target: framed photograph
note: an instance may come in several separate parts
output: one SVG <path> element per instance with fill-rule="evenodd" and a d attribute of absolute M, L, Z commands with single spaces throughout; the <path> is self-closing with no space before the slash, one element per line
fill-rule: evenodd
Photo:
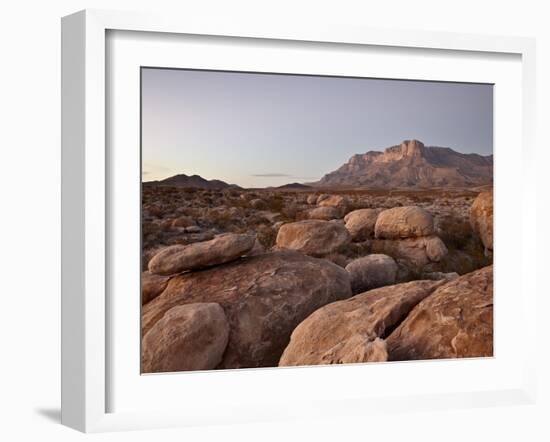
<path fill-rule="evenodd" d="M 535 392 L 534 342 L 535 290 L 529 258 L 534 252 L 535 204 L 529 190 L 533 185 L 534 43 L 532 39 L 333 27 L 215 24 L 196 20 L 87 10 L 62 18 L 62 423 L 85 432 L 361 414 L 427 409 L 532 403 Z"/>

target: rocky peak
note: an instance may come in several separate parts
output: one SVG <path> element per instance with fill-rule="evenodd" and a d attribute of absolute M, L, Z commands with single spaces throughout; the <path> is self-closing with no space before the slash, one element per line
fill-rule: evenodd
<path fill-rule="evenodd" d="M 426 149 L 423 143 L 417 140 L 413 139 L 411 140 L 405 140 L 399 145 L 391 147 L 385 149 L 385 159 L 393 161 L 405 158 L 409 158 L 422 157 Z"/>
<path fill-rule="evenodd" d="M 492 156 L 483 156 L 476 154 L 464 154 L 448 148 L 425 146 L 420 140 L 410 139 L 380 151 L 370 151 L 366 153 L 353 155 L 349 161 L 336 170 L 326 175 L 316 184 L 334 186 L 365 186 L 377 188 L 400 187 L 456 187 L 485 185 L 492 183 L 493 167 Z"/>

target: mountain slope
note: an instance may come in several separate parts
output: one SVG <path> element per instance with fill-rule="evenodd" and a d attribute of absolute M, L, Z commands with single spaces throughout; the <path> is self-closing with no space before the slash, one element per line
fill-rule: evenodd
<path fill-rule="evenodd" d="M 215 190 L 230 188 L 238 189 L 240 187 L 234 184 L 229 184 L 220 180 L 207 180 L 198 175 L 188 176 L 184 174 L 180 174 L 158 181 L 145 182 L 144 184 L 153 184 L 171 186 L 190 188 L 210 189 Z"/>
<path fill-rule="evenodd" d="M 493 173 L 493 156 L 484 156 L 476 154 L 462 154 L 449 148 L 437 147 L 427 147 L 418 140 L 407 140 L 398 145 L 390 147 L 381 152 L 373 151 L 352 156 L 349 161 L 336 170 L 325 175 L 316 185 L 321 186 L 345 186 L 383 188 L 414 187 L 466 187 L 483 185 L 492 183 Z"/>

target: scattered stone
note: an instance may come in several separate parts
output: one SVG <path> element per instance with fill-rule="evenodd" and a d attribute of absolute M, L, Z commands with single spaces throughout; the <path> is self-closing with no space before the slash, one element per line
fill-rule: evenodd
<path fill-rule="evenodd" d="M 149 261 L 149 271 L 155 274 L 168 276 L 180 273 L 186 271 L 200 269 L 232 261 L 247 253 L 254 245 L 255 239 L 255 235 L 234 234 L 226 234 L 215 237 L 213 240 L 185 245 L 175 245 L 164 248 Z"/>
<path fill-rule="evenodd" d="M 163 316 L 144 336 L 142 342 L 142 371 L 146 373 L 159 372 L 171 372 L 193 370 L 207 370 L 215 368 L 221 361 L 228 342 L 229 334 L 229 324 L 221 306 L 216 303 L 195 303 L 172 307 Z"/>
<path fill-rule="evenodd" d="M 439 287 L 435 292 L 418 304 L 387 339 L 389 360 L 408 360 L 468 357 L 487 357 L 493 355 L 493 267 L 489 266 L 450 281 Z"/>
<path fill-rule="evenodd" d="M 323 201 L 331 197 L 331 195 L 327 194 L 322 194 L 317 197 L 317 204 L 319 204 Z"/>
<path fill-rule="evenodd" d="M 313 205 L 317 204 L 318 196 L 314 194 L 309 194 L 307 198 L 307 204 L 312 205 Z"/>
<path fill-rule="evenodd" d="M 428 236 L 434 234 L 434 225 L 432 215 L 422 208 L 415 206 L 405 206 L 403 207 L 397 207 L 380 212 L 376 221 L 375 228 L 375 237 L 381 239 L 395 239 L 412 238 Z"/>
<path fill-rule="evenodd" d="M 279 230 L 277 235 L 276 244 L 278 248 L 296 250 L 308 255 L 315 256 L 321 256 L 337 252 L 350 242 L 351 238 L 346 228 L 340 224 L 327 221 L 317 220 L 306 220 L 282 225 Z"/>
<path fill-rule="evenodd" d="M 338 209 L 332 207 L 326 206 L 328 207 L 319 207 L 312 209 L 308 211 L 308 219 L 329 220 L 336 219 L 340 217 L 340 213 Z"/>
<path fill-rule="evenodd" d="M 201 228 L 198 226 L 188 226 L 190 227 L 186 227 L 185 230 L 186 233 L 199 233 L 201 232 Z"/>
<path fill-rule="evenodd" d="M 446 246 L 440 238 L 436 236 L 430 236 L 428 237 L 414 238 L 398 240 L 392 240 L 376 239 L 371 242 L 371 249 L 373 253 L 380 253 L 388 255 L 396 259 L 404 260 L 409 266 L 419 269 L 431 262 L 439 262 L 448 252 Z"/>
<path fill-rule="evenodd" d="M 349 276 L 345 270 L 326 260 L 309 257 L 298 252 L 284 251 L 243 258 L 238 261 L 201 271 L 182 274 L 171 278 L 165 291 L 159 296 L 144 306 L 142 312 L 142 328 L 145 335 L 173 306 L 201 302 L 217 302 L 223 307 L 230 326 L 229 341 L 219 368 L 235 368 L 276 366 L 292 332 L 300 322 L 322 306 L 351 296 Z"/>
<path fill-rule="evenodd" d="M 347 210 L 349 205 L 349 200 L 345 196 L 337 195 L 332 195 L 327 198 L 318 199 L 318 205 L 321 207 L 332 207 L 336 209 L 343 215 Z"/>
<path fill-rule="evenodd" d="M 349 271 L 352 290 L 353 294 L 361 293 L 365 291 L 384 286 L 395 284 L 398 268 L 396 262 L 389 256 L 381 254 L 373 254 L 360 258 L 356 259 L 346 266 L 346 270 Z"/>
<path fill-rule="evenodd" d="M 174 227 L 187 227 L 196 226 L 196 225 L 195 221 L 190 217 L 184 215 L 179 217 L 172 221 L 171 226 Z"/>
<path fill-rule="evenodd" d="M 343 301 L 334 302 L 317 310 L 299 325 L 292 334 L 290 341 L 279 362 L 279 366 L 330 364 L 354 362 L 386 361 L 385 342 L 380 342 L 387 334 L 404 319 L 414 306 L 433 292 L 442 283 L 431 281 L 415 281 L 407 283 L 383 287 L 366 292 Z"/>

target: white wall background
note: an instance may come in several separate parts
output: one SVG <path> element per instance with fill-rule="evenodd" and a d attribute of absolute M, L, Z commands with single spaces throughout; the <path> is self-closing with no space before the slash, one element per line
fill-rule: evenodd
<path fill-rule="evenodd" d="M 377 27 L 534 36 L 538 44 L 538 96 L 539 202 L 548 200 L 547 168 L 550 163 L 549 146 L 545 133 L 550 117 L 550 15 L 544 1 L 524 0 L 515 2 L 468 0 L 450 2 L 425 0 L 361 1 L 340 0 L 331 2 L 298 0 L 256 1 L 239 0 L 225 1 L 109 0 L 57 0 L 53 1 L 13 0 L 0 7 L 0 162 L 1 222 L 0 287 L 0 439 L 7 441 L 30 440 L 82 440 L 87 436 L 59 426 L 60 283 L 60 17 L 83 8 L 166 11 L 175 14 L 211 16 L 216 20 L 246 21 L 250 20 L 295 21 L 306 26 L 309 22 L 346 23 Z M 88 436 L 100 441 L 201 440 L 344 440 L 349 439 L 446 441 L 483 440 L 550 440 L 550 384 L 547 377 L 550 373 L 548 311 L 550 293 L 542 287 L 542 278 L 548 259 L 544 251 L 549 248 L 544 226 L 550 225 L 548 210 L 540 205 L 539 212 L 539 255 L 532 260 L 539 270 L 539 297 L 540 400 L 533 406 L 386 415 L 318 422 L 292 422 L 272 424 L 109 434 Z M 510 240 L 515 241 L 514 232 L 510 232 Z"/>

